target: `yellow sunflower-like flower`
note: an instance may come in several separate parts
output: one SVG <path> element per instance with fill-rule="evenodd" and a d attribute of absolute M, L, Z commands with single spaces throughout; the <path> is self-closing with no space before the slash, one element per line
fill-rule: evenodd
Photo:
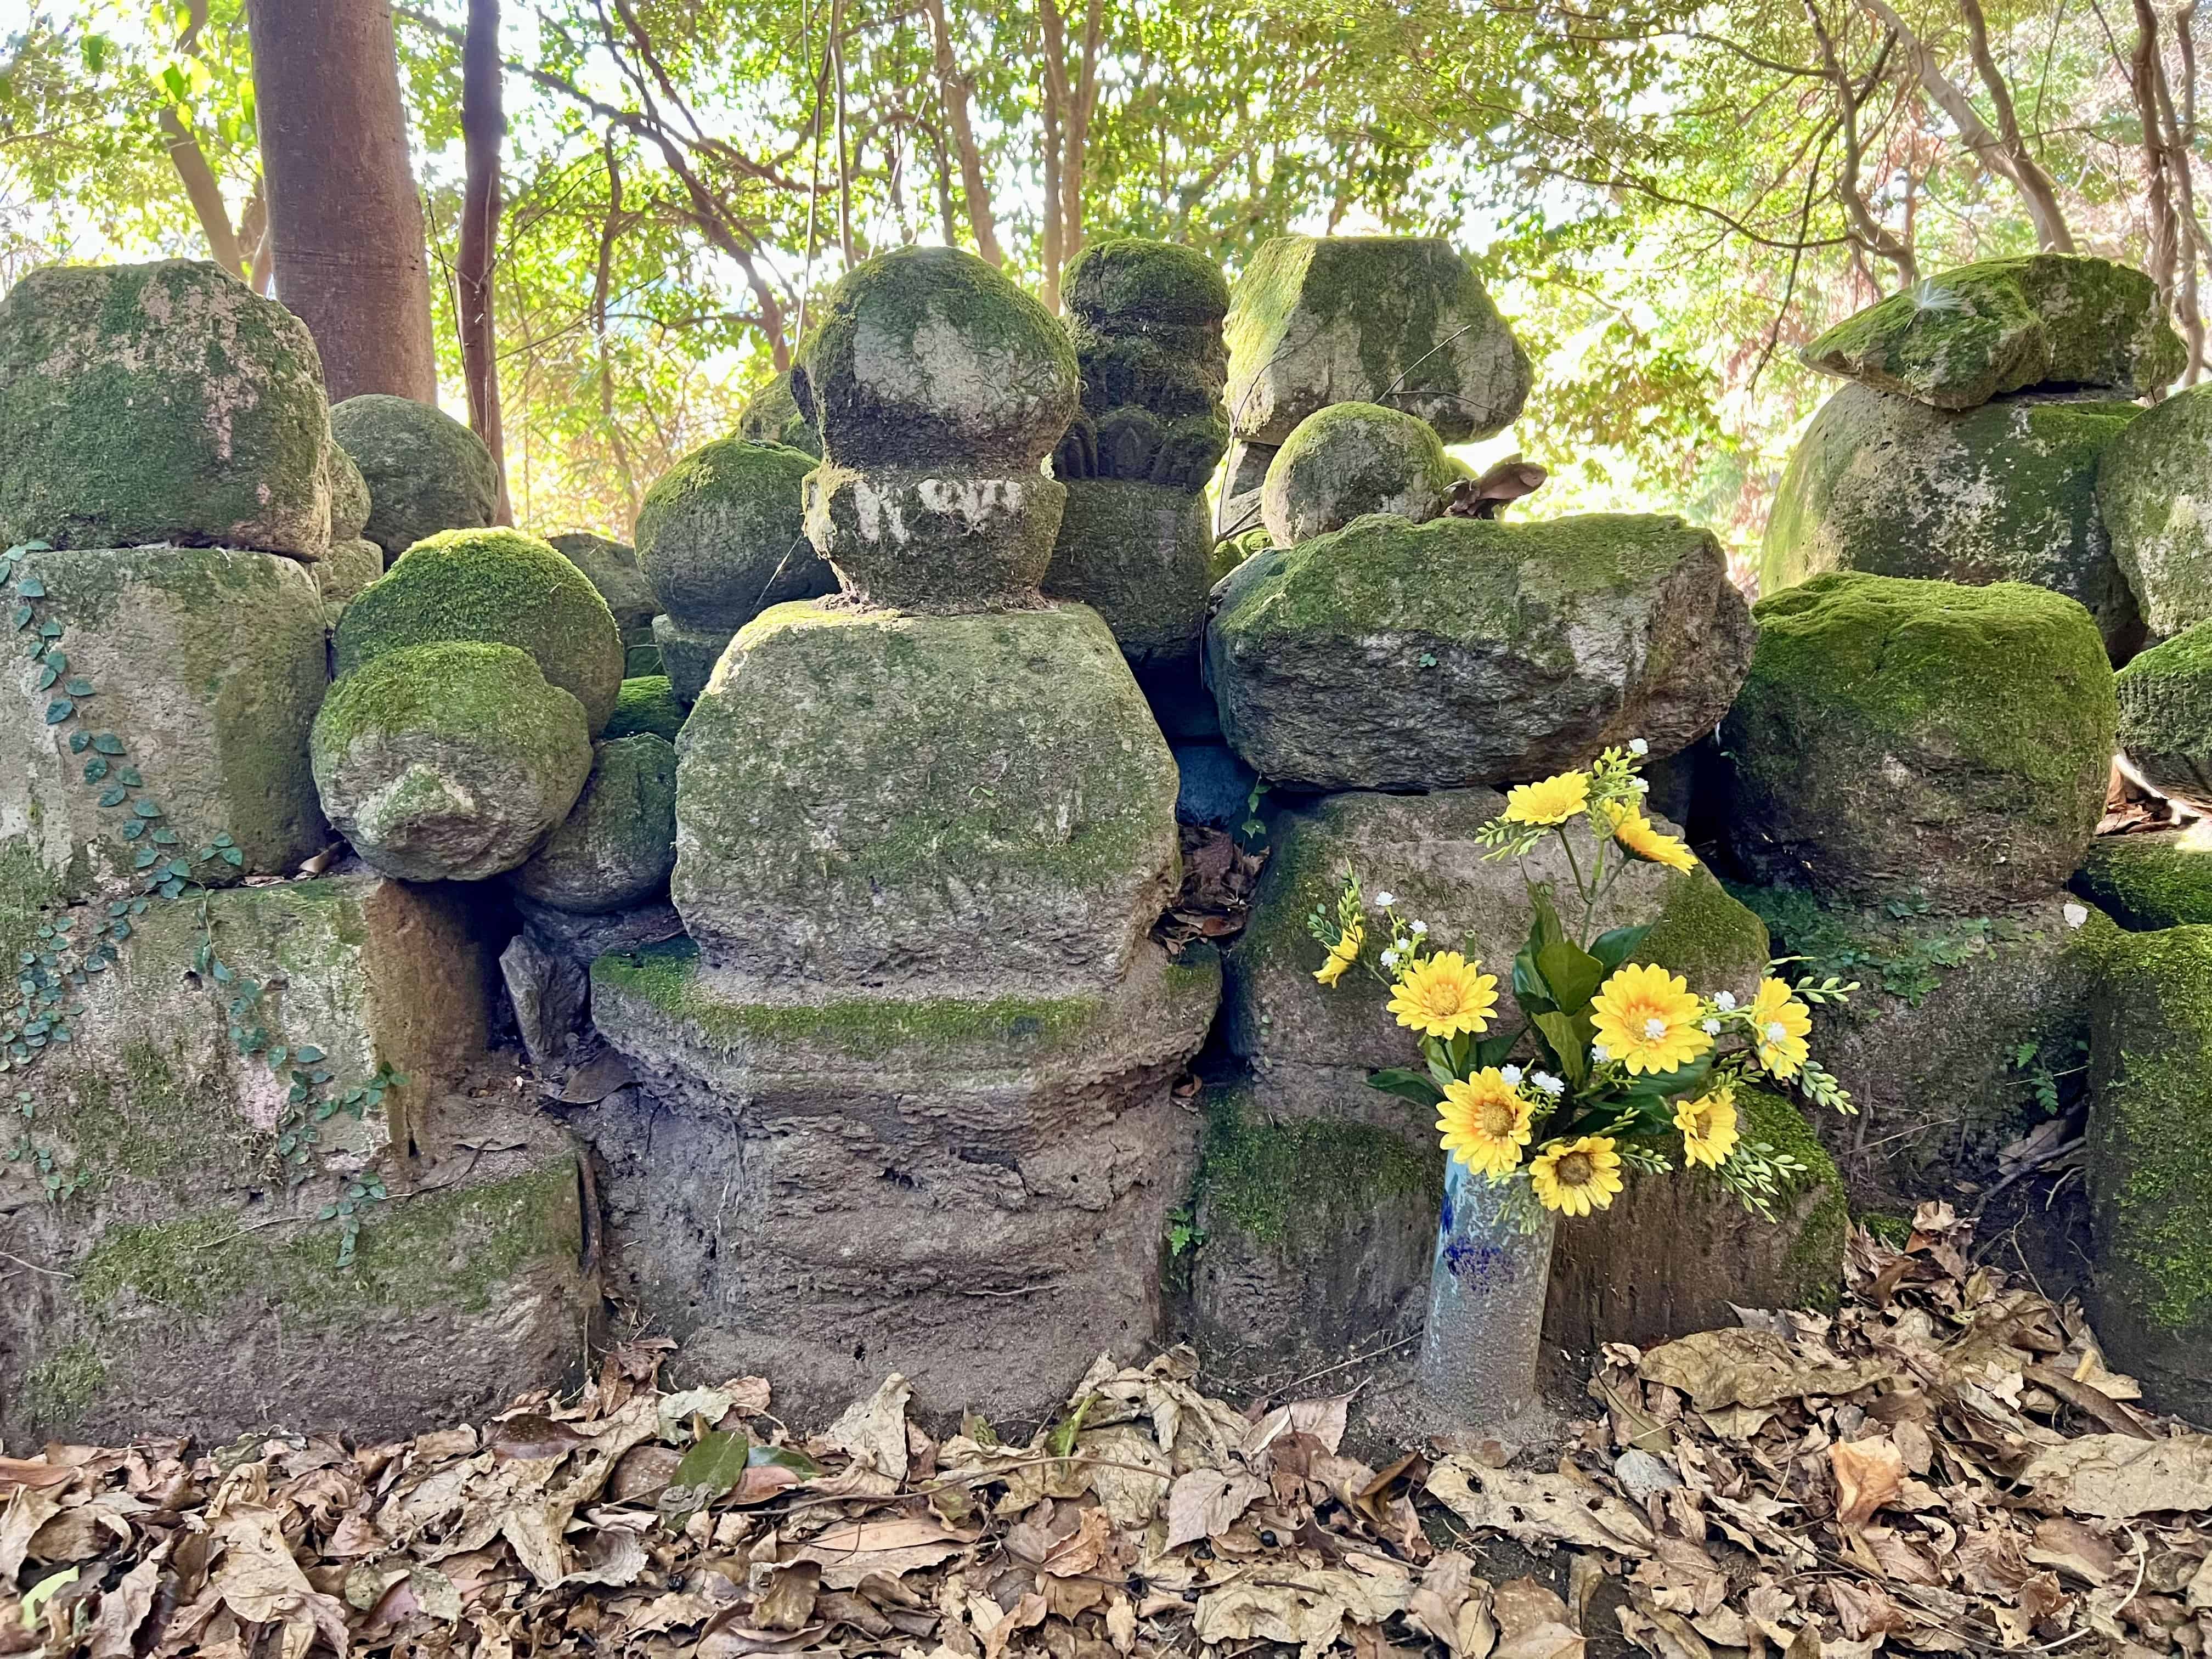
<path fill-rule="evenodd" d="M 1795 1077 L 1808 1057 L 1808 1036 L 1811 1028 L 1810 1013 L 1805 1004 L 1795 998 L 1786 982 L 1771 977 L 1762 979 L 1748 1011 L 1758 1060 L 1762 1066 L 1778 1079 Z"/>
<path fill-rule="evenodd" d="M 1497 1003 L 1497 980 L 1455 951 L 1431 955 L 1407 969 L 1398 979 L 1389 1007 L 1399 1024 L 1429 1036 L 1448 1039 L 1463 1032 L 1480 1033 L 1486 1030 Z"/>
<path fill-rule="evenodd" d="M 1559 775 L 1532 783 L 1516 787 L 1509 792 L 1504 818 L 1509 822 L 1536 826 L 1552 826 L 1565 823 L 1586 808 L 1590 782 L 1587 774 L 1578 771 Z"/>
<path fill-rule="evenodd" d="M 1491 1066 L 1468 1079 L 1447 1083 L 1437 1122 L 1443 1148 L 1462 1164 L 1481 1174 L 1497 1178 L 1510 1172 L 1519 1163 L 1522 1149 L 1531 1140 L 1530 1103 L 1516 1093 L 1498 1068 Z"/>
<path fill-rule="evenodd" d="M 1536 1196 L 1546 1207 L 1577 1218 L 1607 1207 L 1623 1187 L 1620 1160 L 1609 1137 L 1587 1135 L 1572 1142 L 1551 1142 L 1536 1157 L 1530 1165 L 1530 1180 Z"/>
<path fill-rule="evenodd" d="M 1738 1139 L 1738 1116 L 1731 1088 L 1723 1087 L 1694 1099 L 1678 1102 L 1673 1121 L 1684 1137 L 1686 1162 L 1717 1169 L 1729 1158 Z"/>
<path fill-rule="evenodd" d="M 1355 921 L 1343 933 L 1337 943 L 1330 948 L 1323 966 L 1314 972 L 1313 975 L 1322 986 L 1334 986 L 1356 961 L 1364 942 L 1364 926 Z"/>
<path fill-rule="evenodd" d="M 1640 811 L 1623 803 L 1613 803 L 1608 812 L 1615 840 L 1633 856 L 1681 872 L 1693 872 L 1698 866 L 1698 859 L 1683 841 L 1658 830 Z"/>
<path fill-rule="evenodd" d="M 1687 990 L 1685 980 L 1656 965 L 1634 964 L 1620 969 L 1604 982 L 1589 1006 L 1596 1042 L 1632 1074 L 1669 1073 L 1711 1048 L 1713 1038 L 1701 1028 L 1702 1002 Z"/>

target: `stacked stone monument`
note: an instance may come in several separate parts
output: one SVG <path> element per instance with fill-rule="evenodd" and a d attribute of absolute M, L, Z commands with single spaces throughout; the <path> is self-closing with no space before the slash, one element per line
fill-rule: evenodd
<path fill-rule="evenodd" d="M 1203 493 L 1229 441 L 1221 393 L 1227 368 L 1222 327 L 1229 288 L 1212 263 L 1188 247 L 1115 235 L 1090 243 L 1067 267 L 1068 329 L 1080 373 L 1079 412 L 1053 454 L 1053 476 L 1066 487 L 1066 504 L 1043 586 L 1048 594 L 1091 604 L 1112 628 L 1171 738 L 1198 735 L 1190 726 L 1213 727 L 1197 673 L 1207 593 L 1215 579 L 1212 526 Z"/>
<path fill-rule="evenodd" d="M 37 270 L 0 304 L 0 589 L 20 642 L 0 718 L 0 944 L 17 969 L 0 1021 L 0 1075 L 13 1131 L 0 1170 L 0 1249 L 27 1270 L 0 1316 L 0 1440 L 191 1433 L 216 1442 L 268 1421 L 345 1421 L 358 1433 L 406 1431 L 428 1413 L 492 1404 L 566 1364 L 594 1302 L 581 1267 L 576 1152 L 557 1129 L 481 1103 L 459 1123 L 446 1092 L 487 1044 L 487 955 L 462 905 L 352 866 L 298 879 L 301 862 L 334 848 L 309 769 L 309 733 L 325 692 L 325 603 L 363 578 L 355 556 L 372 505 L 359 474 L 334 445 L 313 343 L 292 315 L 206 263 Z M 395 1202 L 365 1204 L 349 1259 L 326 1210 L 371 1176 Z"/>
<path fill-rule="evenodd" d="M 653 1158 L 611 1156 L 614 1205 L 637 1219 L 640 1297 L 693 1351 L 775 1375 L 781 1397 L 830 1404 L 896 1368 L 941 1410 L 989 1390 L 1014 1415 L 1048 1407 L 1102 1347 L 1130 1352 L 1156 1334 L 1163 1222 L 1187 1189 L 1192 1136 L 1169 1086 L 1202 1040 L 1218 996 L 1218 967 L 1201 958 L 1170 963 L 1147 934 L 1177 882 L 1174 764 L 1110 629 L 1089 607 L 1038 599 L 1066 490 L 1039 470 L 1075 411 L 1076 363 L 1058 324 L 984 262 L 952 250 L 908 250 L 866 261 L 832 292 L 804 348 L 793 389 L 825 451 L 808 489 L 807 529 L 842 592 L 770 607 L 737 631 L 679 738 L 674 900 L 690 937 L 594 965 L 594 1018 L 659 1104 Z M 996 1293 L 1026 1297 L 1012 1322 Z"/>

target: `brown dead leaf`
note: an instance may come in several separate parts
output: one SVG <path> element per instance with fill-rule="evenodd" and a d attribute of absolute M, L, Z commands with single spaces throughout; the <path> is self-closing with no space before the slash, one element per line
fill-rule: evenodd
<path fill-rule="evenodd" d="M 1211 1644 L 1255 1639 L 1298 1644 L 1304 1659 L 1316 1659 L 1336 1642 L 1347 1618 L 1355 1624 L 1376 1625 L 1404 1610 L 1412 1592 L 1412 1577 L 1401 1568 L 1375 1557 L 1354 1556 L 1341 1569 L 1308 1569 L 1281 1565 L 1247 1569 L 1227 1584 L 1202 1595 L 1194 1611 L 1194 1631 L 1200 1641 Z"/>
<path fill-rule="evenodd" d="M 775 1570 L 765 1589 L 754 1603 L 750 1623 L 757 1629 L 790 1632 L 803 1629 L 813 1620 L 823 1575 L 819 1563 L 803 1559 Z"/>
<path fill-rule="evenodd" d="M 974 1540 L 949 1531 L 932 1521 L 898 1519 L 862 1522 L 834 1527 L 789 1551 L 785 1562 L 812 1561 L 821 1565 L 823 1585 L 831 1589 L 854 1589 L 872 1574 L 882 1573 L 893 1577 L 938 1565 L 963 1553 Z"/>
<path fill-rule="evenodd" d="M 1639 1367 L 1644 1379 L 1681 1389 L 1701 1412 L 1731 1407 L 1760 1407 L 1808 1395 L 1832 1396 L 1849 1394 L 1887 1374 L 1890 1367 L 1879 1362 L 1807 1361 L 1782 1338 L 1765 1331 L 1730 1328 L 1701 1332 L 1656 1347 L 1644 1354 Z"/>
<path fill-rule="evenodd" d="M 2113 1542 L 2082 1522 L 2063 1516 L 2044 1518 L 2036 1524 L 2033 1540 L 2025 1551 L 2027 1559 L 2036 1565 L 2056 1569 L 2094 1589 L 2110 1582 L 2122 1564 L 2123 1553 Z"/>
<path fill-rule="evenodd" d="M 1520 1542 L 1559 1541 L 1629 1555 L 1649 1554 L 1654 1540 L 1649 1523 L 1631 1504 L 1561 1475 L 1489 1468 L 1455 1455 L 1441 1461 L 1428 1475 L 1424 1489 L 1469 1525 L 1503 1531 Z"/>
<path fill-rule="evenodd" d="M 1837 1487 L 1837 1524 L 1848 1531 L 1863 1527 L 1879 1510 L 1899 1498 L 1904 1465 L 1900 1448 L 1887 1437 L 1878 1436 L 1853 1442 L 1839 1442 L 1828 1447 L 1827 1455 Z"/>
<path fill-rule="evenodd" d="M 2153 1442 L 2109 1433 L 2086 1436 L 2040 1449 L 2018 1475 L 2039 1509 L 2109 1518 L 2127 1518 L 2154 1512 L 2212 1510 L 2212 1436 L 2190 1434 Z"/>
<path fill-rule="evenodd" d="M 1170 1550 L 1215 1535 L 1239 1518 L 1269 1490 L 1266 1483 L 1244 1472 L 1231 1474 L 1212 1469 L 1193 1469 L 1177 1478 L 1169 1491 L 1166 1507 L 1168 1533 L 1162 1549 Z"/>
<path fill-rule="evenodd" d="M 222 1554 L 208 1586 L 243 1624 L 283 1624 L 286 1659 L 300 1659 L 319 1632 L 342 1659 L 348 1654 L 349 1639 L 343 1604 L 313 1588 L 294 1559 L 282 1533 L 280 1514 L 265 1507 L 243 1505 L 229 1510 L 211 1523 L 211 1536 L 222 1547 Z"/>
<path fill-rule="evenodd" d="M 88 1659 L 132 1659 L 136 1635 L 150 1613 L 170 1546 L 165 1540 L 131 1570 L 113 1588 L 103 1593 L 85 1637 Z"/>

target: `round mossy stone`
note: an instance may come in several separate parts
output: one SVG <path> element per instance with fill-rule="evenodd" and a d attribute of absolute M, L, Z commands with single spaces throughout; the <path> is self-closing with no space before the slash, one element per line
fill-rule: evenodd
<path fill-rule="evenodd" d="M 2126 768 L 2146 786 L 2197 814 L 2212 812 L 2212 621 L 2192 627 L 2136 656 L 2118 676 L 2118 743 Z"/>
<path fill-rule="evenodd" d="M 819 459 L 822 451 L 822 439 L 805 415 L 801 413 L 792 392 L 790 371 L 778 373 L 743 405 L 738 416 L 737 436 L 755 441 L 778 444 L 799 449 Z"/>
<path fill-rule="evenodd" d="M 382 550 L 363 538 L 334 542 L 327 556 L 313 566 L 316 583 L 325 602 L 333 608 L 331 615 L 383 576 L 386 568 Z"/>
<path fill-rule="evenodd" d="M 1275 545 L 1287 547 L 1338 529 L 1370 513 L 1391 514 L 1419 524 L 1443 514 L 1451 487 L 1466 471 L 1446 455 L 1436 429 L 1413 416 L 1370 403 L 1343 403 L 1318 410 L 1295 428 L 1271 462 L 1261 497 L 1263 521 Z"/>
<path fill-rule="evenodd" d="M 1218 264 L 1200 251 L 1185 246 L 1125 234 L 1107 234 L 1091 240 L 1067 264 L 1061 276 L 1070 315 L 1096 324 L 1111 323 L 1135 326 L 1219 326 L 1228 313 L 1231 290 Z"/>
<path fill-rule="evenodd" d="M 662 611 L 684 630 L 726 637 L 769 605 L 836 592 L 836 577 L 806 538 L 801 485 L 818 463 L 802 450 L 732 437 L 711 442 L 682 458 L 647 491 L 636 526 L 638 563 Z"/>
<path fill-rule="evenodd" d="M 331 434 L 354 460 L 370 491 L 371 510 L 363 533 L 394 560 L 419 540 L 444 531 L 490 526 L 499 491 L 497 468 L 484 442 L 465 425 L 429 404 L 389 394 L 372 393 L 347 399 L 330 408 Z"/>
<path fill-rule="evenodd" d="M 666 675 L 626 678 L 620 689 L 615 710 L 601 735 L 608 743 L 642 732 L 651 732 L 673 744 L 689 714 L 688 707 L 676 696 Z"/>
<path fill-rule="evenodd" d="M 2212 924 L 2212 840 L 2199 829 L 2187 830 L 2104 836 L 2094 840 L 2070 886 L 2129 931 L 2155 931 L 2175 927 Z"/>
<path fill-rule="evenodd" d="M 573 532 L 548 537 L 547 543 L 577 567 L 605 599 L 627 645 L 647 637 L 652 618 L 661 609 L 640 566 L 636 550 L 631 544 L 590 532 Z"/>
<path fill-rule="evenodd" d="M 1822 572 L 1842 570 L 1981 585 L 2006 580 L 2032 582 L 2077 599 L 2089 609 L 2115 658 L 2122 660 L 2141 643 L 2142 619 L 2095 500 L 2100 458 L 2144 410 L 2130 402 L 2010 398 L 1960 413 L 1941 410 L 1909 398 L 1854 384 L 1841 388 L 1822 406 L 1793 453 L 1773 502 L 1760 554 L 1760 591 L 1771 595 Z"/>
<path fill-rule="evenodd" d="M 598 744 L 590 775 L 569 814 L 509 878 L 517 890 L 541 903 L 576 914 L 603 914 L 646 902 L 665 889 L 674 860 L 677 752 L 669 739 L 648 732 Z"/>
<path fill-rule="evenodd" d="M 145 264 L 46 266 L 25 275 L 0 306 L 0 547 L 38 539 L 57 548 L 100 549 L 161 544 L 256 550 L 313 561 L 331 541 L 331 485 L 324 454 L 331 434 L 316 348 L 304 325 L 278 302 L 260 296 L 210 262 L 170 260 Z"/>
<path fill-rule="evenodd" d="M 577 696 L 595 733 L 611 716 L 623 678 L 623 650 L 613 616 L 596 589 L 575 566 L 537 538 L 505 529 L 447 532 L 415 544 L 381 579 L 349 605 L 335 635 L 336 673 L 341 680 L 381 655 L 428 642 L 465 640 L 512 645 L 528 652 L 549 682 Z"/>
<path fill-rule="evenodd" d="M 974 465 L 1011 472 L 1035 467 L 1054 448 L 1075 412 L 1078 380 L 1074 353 L 1059 321 L 999 270 L 974 254 L 950 248 L 906 247 L 866 260 L 846 274 L 829 294 L 800 349 L 792 386 L 799 410 L 818 425 L 825 458 L 846 467 Z"/>
<path fill-rule="evenodd" d="M 333 544 L 362 539 L 373 507 L 368 484 L 359 468 L 346 450 L 333 440 L 325 450 L 331 489 L 331 539 Z"/>
<path fill-rule="evenodd" d="M 2212 384 L 2184 389 L 2145 411 L 2103 452 L 2096 495 L 2118 565 L 2138 599 L 2152 637 L 2167 638 L 2212 618 Z"/>
<path fill-rule="evenodd" d="M 2118 717 L 2111 667 L 2094 620 L 2079 603 L 2039 587 L 2009 582 L 1982 587 L 1843 572 L 1823 575 L 1761 601 L 1754 613 L 1759 630 L 1749 673 L 1723 726 L 1722 746 L 1732 761 L 1730 835 L 1736 857 L 1763 880 L 1870 897 L 1919 896 L 1942 910 L 1965 910 L 2046 894 L 2074 872 L 2101 814 Z"/>
<path fill-rule="evenodd" d="M 329 820 L 371 866 L 388 875 L 410 881 L 483 880 L 519 866 L 573 807 L 592 766 L 592 749 L 582 706 L 569 692 L 549 684 L 528 654 L 509 645 L 449 640 L 395 649 L 368 662 L 332 688 L 314 722 L 310 746 L 314 780 Z"/>

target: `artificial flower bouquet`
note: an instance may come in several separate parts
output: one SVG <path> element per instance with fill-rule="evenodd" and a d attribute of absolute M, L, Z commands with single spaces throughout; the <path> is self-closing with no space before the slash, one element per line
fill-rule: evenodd
<path fill-rule="evenodd" d="M 1437 949 L 1424 921 L 1403 915 L 1388 891 L 1369 902 L 1349 868 L 1334 907 L 1316 906 L 1308 927 L 1328 955 L 1314 977 L 1332 987 L 1357 965 L 1387 985 L 1397 1023 L 1418 1034 L 1422 1066 L 1374 1073 L 1370 1085 L 1435 1109 L 1444 1149 L 1494 1184 L 1525 1178 L 1545 1208 L 1578 1217 L 1607 1208 L 1623 1187 L 1625 1167 L 1667 1172 L 1678 1139 L 1682 1160 L 1709 1170 L 1751 1211 L 1772 1219 L 1774 1197 L 1804 1167 L 1785 1152 L 1743 1133 L 1735 1095 L 1758 1078 L 1791 1083 L 1814 1105 L 1851 1112 L 1848 1096 L 1809 1054 L 1810 1004 L 1841 1003 L 1856 985 L 1764 977 L 1748 1004 L 1723 991 L 1705 996 L 1662 967 L 1631 962 L 1649 926 L 1594 932 L 1612 886 L 1634 861 L 1692 871 L 1695 855 L 1644 815 L 1642 741 L 1606 750 L 1592 766 L 1511 789 L 1503 814 L 1478 832 L 1491 857 L 1521 859 L 1556 836 L 1575 888 L 1564 904 L 1549 881 L 1529 884 L 1534 925 L 1510 970 L 1520 1026 L 1493 1030 L 1499 982 L 1462 951 Z"/>

